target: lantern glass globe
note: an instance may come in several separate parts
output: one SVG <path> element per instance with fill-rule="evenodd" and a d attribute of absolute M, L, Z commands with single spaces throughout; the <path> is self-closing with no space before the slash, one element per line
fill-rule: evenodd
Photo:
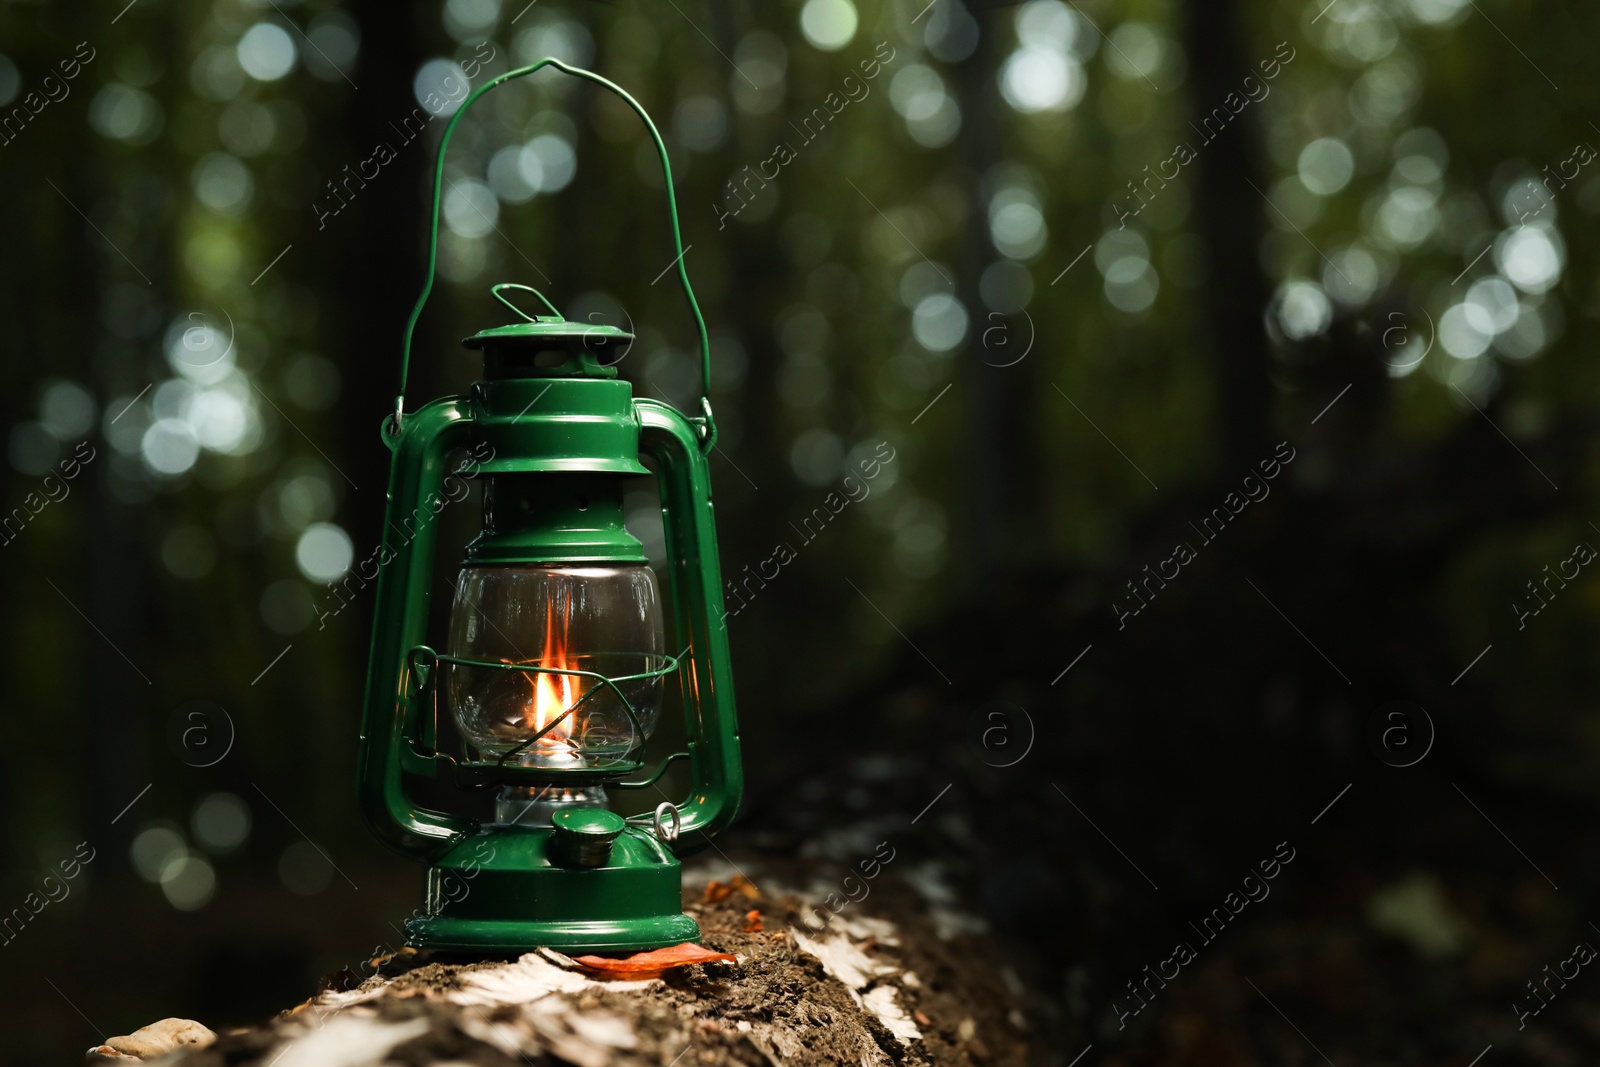
<path fill-rule="evenodd" d="M 615 680 L 659 670 L 667 664 L 659 589 L 654 573 L 642 564 L 500 564 L 465 566 L 460 573 L 451 614 L 448 649 L 451 656 L 483 662 L 537 666 L 547 670 L 528 672 L 450 664 L 447 693 L 459 732 L 480 757 L 549 769 L 603 768 L 607 762 L 627 757 L 645 742 L 659 720 L 663 687 L 661 676 Z M 615 689 L 594 676 L 613 678 Z"/>

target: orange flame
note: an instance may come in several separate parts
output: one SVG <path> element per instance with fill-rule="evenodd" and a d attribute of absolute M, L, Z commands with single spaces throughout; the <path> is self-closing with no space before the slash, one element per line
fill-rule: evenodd
<path fill-rule="evenodd" d="M 578 678 L 574 676 L 539 672 L 532 675 L 532 699 L 525 708 L 525 724 L 535 733 L 554 723 L 556 724 L 533 745 L 534 751 L 546 754 L 564 754 L 572 751 L 572 716 L 560 718 L 579 696 Z M 564 639 L 566 619 L 557 620 L 555 606 L 552 602 L 547 604 L 546 633 L 542 653 L 536 662 L 538 666 L 566 670 L 578 669 L 576 663 L 569 660 Z"/>

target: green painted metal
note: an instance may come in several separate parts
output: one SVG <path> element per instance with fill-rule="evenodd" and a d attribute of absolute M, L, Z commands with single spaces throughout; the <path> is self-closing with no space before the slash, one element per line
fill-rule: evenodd
<path fill-rule="evenodd" d="M 622 817 L 608 810 L 590 807 L 576 807 L 554 812 L 551 817 L 553 829 L 549 844 L 549 857 L 554 864 L 570 868 L 598 868 L 610 865 L 617 838 L 628 826 Z"/>
<path fill-rule="evenodd" d="M 538 289 L 517 283 L 500 283 L 490 287 L 493 295 L 526 321 L 519 323 L 486 329 L 465 340 L 466 347 L 485 350 L 489 377 L 517 375 L 615 377 L 618 371 L 606 359 L 635 338 L 631 333 L 606 324 L 584 324 L 567 321 Z M 553 312 L 548 316 L 529 315 L 503 294 L 508 288 L 532 293 Z M 539 354 L 553 351 L 579 357 L 558 363 L 536 361 Z"/>
<path fill-rule="evenodd" d="M 595 808 L 575 808 L 557 813 L 552 820 L 558 838 L 564 834 L 576 835 L 580 837 L 604 837 L 608 844 L 627 827 L 623 818 L 608 810 Z"/>
<path fill-rule="evenodd" d="M 550 472 L 626 475 L 644 475 L 649 473 L 639 460 L 639 423 L 633 409 L 631 384 L 623 380 L 602 380 L 584 377 L 550 378 L 519 377 L 473 383 L 470 398 L 479 447 L 471 457 L 475 472 L 493 475 Z"/>
<path fill-rule="evenodd" d="M 641 423 L 641 451 L 654 460 L 661 492 L 667 557 L 669 597 L 676 623 L 677 645 L 689 649 L 678 670 L 684 701 L 693 790 L 687 803 L 678 805 L 682 830 L 673 848 L 681 856 L 706 847 L 713 836 L 733 821 L 742 798 L 743 784 L 727 629 L 723 624 L 722 578 L 716 545 L 709 465 L 695 426 L 671 406 L 646 398 L 633 401 Z"/>
<path fill-rule="evenodd" d="M 544 473 L 540 474 L 501 474 L 488 481 L 493 491 L 485 493 L 484 530 L 465 548 L 467 561 L 479 564 L 522 564 L 590 562 L 645 563 L 643 545 L 626 529 L 621 478 L 611 474 Z"/>
<path fill-rule="evenodd" d="M 664 166 L 679 277 L 699 332 L 704 387 L 709 394 L 709 344 L 686 270 L 666 146 L 634 98 L 598 75 L 549 59 L 500 75 L 468 97 L 447 126 L 436 169 L 426 284 L 406 328 L 399 397 L 381 435 L 393 455 L 358 767 L 358 786 L 363 816 L 379 838 L 398 852 L 429 864 L 426 914 L 407 925 L 410 943 L 429 948 L 504 951 L 547 945 L 567 950 L 614 951 L 659 947 L 699 937 L 694 921 L 681 913 L 679 857 L 705 846 L 736 814 L 743 786 L 707 457 L 717 438 L 708 397 L 694 420 L 656 401 L 637 399 L 606 358 L 632 337 L 621 331 L 567 322 L 534 290 L 553 316 L 518 314 L 528 321 L 475 334 L 467 343 L 484 351 L 486 375 L 467 395 L 435 400 L 408 414 L 403 407 L 412 335 L 433 284 L 444 154 L 455 125 L 477 98 L 495 86 L 548 65 L 616 91 L 644 119 Z M 675 642 L 686 651 L 655 673 L 675 672 L 683 695 L 688 752 L 674 754 L 638 782 L 620 780 L 643 764 L 631 758 L 579 771 L 460 761 L 436 750 L 437 663 L 456 661 L 426 646 L 430 595 L 437 559 L 437 517 L 454 499 L 448 481 L 462 452 L 486 484 L 486 529 L 468 550 L 469 562 L 642 561 L 642 551 L 620 522 L 622 480 L 650 473 L 641 460 L 650 459 L 660 487 L 668 558 L 666 582 Z M 575 852 L 552 842 L 554 827 L 487 826 L 414 800 L 406 776 L 448 777 L 467 787 L 490 782 L 569 785 L 602 782 L 621 789 L 653 787 L 668 764 L 687 757 L 693 782 L 669 829 L 627 825 L 595 866 L 574 865 Z M 544 670 L 521 664 L 483 665 L 518 670 Z"/>
<path fill-rule="evenodd" d="M 647 830 L 630 826 L 612 843 L 610 859 L 603 867 L 570 867 L 557 862 L 561 850 L 552 848 L 553 828 L 494 828 L 471 836 L 439 858 L 427 872 L 424 913 L 406 923 L 407 942 L 432 949 L 497 952 L 527 950 L 545 945 L 567 953 L 637 951 L 697 940 L 700 933 L 696 922 L 681 911 L 681 868 L 678 860 Z"/>
<path fill-rule="evenodd" d="M 385 526 L 375 602 L 374 626 L 358 757 L 358 794 L 365 822 L 386 845 L 410 857 L 426 861 L 448 850 L 477 829 L 475 822 L 415 803 L 404 784 L 403 772 L 431 777 L 437 772 L 434 759 L 414 757 L 413 740 L 432 746 L 432 737 L 422 735 L 408 651 L 425 640 L 438 531 L 437 515 L 450 501 L 444 490 L 449 452 L 473 445 L 470 401 L 462 396 L 433 401 L 409 416 L 393 444 Z"/>

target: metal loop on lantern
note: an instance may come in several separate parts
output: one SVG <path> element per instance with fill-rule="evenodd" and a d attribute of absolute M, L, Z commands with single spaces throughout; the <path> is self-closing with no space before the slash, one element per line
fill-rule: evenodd
<path fill-rule="evenodd" d="M 497 283 L 491 287 L 491 294 L 505 306 L 528 322 L 540 322 L 543 316 L 530 315 L 501 293 L 506 289 L 515 289 L 531 293 L 539 299 L 550 311 L 554 319 L 560 321 L 563 317 L 550 300 L 538 289 L 522 283 Z"/>
<path fill-rule="evenodd" d="M 702 452 L 708 453 L 715 447 L 717 440 L 717 432 L 714 420 L 709 396 L 703 396 L 701 402 L 702 418 L 700 427 L 702 440 L 701 445 Z"/>
<path fill-rule="evenodd" d="M 404 400 L 403 396 L 397 396 L 394 410 L 386 416 L 383 423 L 381 436 L 384 443 L 392 452 L 398 448 L 404 414 L 403 410 Z"/>
<path fill-rule="evenodd" d="M 658 840 L 667 844 L 677 841 L 681 834 L 682 826 L 682 816 L 677 806 L 669 801 L 664 801 L 654 809 L 653 813 L 629 816 L 626 820 L 629 826 L 653 833 Z M 688 758 L 688 753 L 678 753 L 673 758 Z M 664 824 L 665 817 L 670 817 L 670 828 Z"/>
<path fill-rule="evenodd" d="M 426 645 L 417 645 L 409 651 L 407 659 L 418 680 L 418 691 L 430 688 L 434 670 L 440 658 L 436 650 Z"/>
<path fill-rule="evenodd" d="M 655 810 L 654 814 L 653 827 L 657 837 L 664 842 L 669 843 L 676 841 L 681 833 L 681 817 L 676 806 L 670 802 L 662 802 Z M 663 814 L 671 814 L 671 828 L 669 831 L 663 824 Z"/>
<path fill-rule="evenodd" d="M 480 97 L 505 82 L 526 76 L 548 66 L 569 75 L 593 82 L 615 93 L 639 116 L 655 145 L 663 171 L 670 226 L 676 256 L 674 264 L 697 330 L 702 364 L 702 447 L 707 452 L 715 445 L 716 431 L 708 401 L 711 385 L 709 335 L 704 318 L 693 291 L 684 261 L 685 256 L 669 154 L 660 133 L 649 115 L 632 95 L 615 83 L 596 73 L 570 65 L 554 57 L 546 57 L 528 65 L 498 75 L 468 95 L 452 116 L 442 136 L 435 167 L 427 272 L 424 286 L 408 321 L 403 339 L 402 364 L 392 434 L 397 436 L 404 417 L 404 399 L 408 378 L 411 347 L 416 325 L 433 287 L 437 265 L 438 239 L 446 154 L 455 126 Z"/>

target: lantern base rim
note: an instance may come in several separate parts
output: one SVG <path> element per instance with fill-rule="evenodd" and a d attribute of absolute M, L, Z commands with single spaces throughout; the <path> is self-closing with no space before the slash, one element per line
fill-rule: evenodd
<path fill-rule="evenodd" d="M 443 916 L 423 916 L 406 923 L 407 945 L 426 950 L 495 952 L 530 951 L 545 946 L 565 953 L 642 951 L 697 941 L 701 935 L 697 922 L 686 913 L 611 921 L 543 921 L 468 919 Z"/>
<path fill-rule="evenodd" d="M 406 924 L 407 944 L 420 949 L 492 952 L 530 951 L 543 946 L 566 952 L 647 950 L 698 939 L 698 923 L 682 912 L 681 865 L 663 843 L 647 829 L 629 826 L 614 840 L 600 865 L 575 865 L 554 840 L 554 827 L 488 826 L 457 843 L 427 871 L 425 907 Z"/>

